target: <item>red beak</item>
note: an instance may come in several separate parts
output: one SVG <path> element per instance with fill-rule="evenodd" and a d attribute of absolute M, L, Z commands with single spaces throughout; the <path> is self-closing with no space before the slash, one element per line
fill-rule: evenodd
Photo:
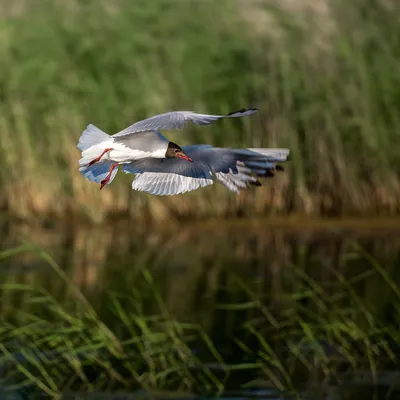
<path fill-rule="evenodd" d="M 190 162 L 193 162 L 193 160 L 189 157 L 183 153 L 178 153 L 178 157 L 179 157 Z"/>

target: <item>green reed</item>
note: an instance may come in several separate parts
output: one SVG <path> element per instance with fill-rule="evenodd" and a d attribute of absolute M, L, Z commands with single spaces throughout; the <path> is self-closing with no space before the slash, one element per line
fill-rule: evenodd
<path fill-rule="evenodd" d="M 24 389 L 43 392 L 53 397 L 71 389 L 88 391 L 121 388 L 163 389 L 173 387 L 189 390 L 198 382 L 205 389 L 222 388 L 221 384 L 207 367 L 201 363 L 188 347 L 197 337 L 212 346 L 208 336 L 196 325 L 176 322 L 170 319 L 160 303 L 160 315 L 145 315 L 142 303 L 136 297 L 114 294 L 109 295 L 108 307 L 113 327 L 107 325 L 82 294 L 53 260 L 39 249 L 35 249 L 38 255 L 48 264 L 59 279 L 64 283 L 67 295 L 61 302 L 44 289 L 30 285 L 6 282 L 0 286 L 3 300 L 0 334 L 1 338 L 0 350 L 2 354 L 1 362 L 7 371 L 2 378 L 10 389 Z M 157 302 L 161 302 L 149 272 L 143 271 L 143 278 L 148 284 L 147 290 L 152 292 Z M 13 295 L 18 305 L 8 300 Z M 26 247 L 21 246 L 20 251 L 27 251 Z"/>
<path fill-rule="evenodd" d="M 271 387 L 294 393 L 301 389 L 305 379 L 319 373 L 321 379 L 342 381 L 343 376 L 363 369 L 369 370 L 374 381 L 379 370 L 396 365 L 400 340 L 397 330 L 400 306 L 399 288 L 389 269 L 383 267 L 364 249 L 355 243 L 352 252 L 343 253 L 337 265 L 325 268 L 331 275 L 330 280 L 322 281 L 302 263 L 288 263 L 280 292 L 274 296 L 267 290 L 257 290 L 259 283 L 240 277 L 233 272 L 218 284 L 224 297 L 213 305 L 220 313 L 224 331 L 217 336 L 208 324 L 176 318 L 169 307 L 153 271 L 156 263 L 151 267 L 144 254 L 143 263 L 127 287 L 107 292 L 101 304 L 96 307 L 49 255 L 35 245 L 25 244 L 0 254 L 0 258 L 12 257 L 25 252 L 34 252 L 50 270 L 53 276 L 51 288 L 47 289 L 39 282 L 20 281 L 10 274 L 1 284 L 0 339 L 0 366 L 3 372 L 2 383 L 13 389 L 45 393 L 53 398 L 67 392 L 82 391 L 86 392 L 116 390 L 175 390 L 218 394 L 239 380 L 241 387 Z M 364 284 L 370 279 L 385 295 L 384 303 L 369 297 Z M 343 266 L 350 259 L 363 262 L 363 271 L 348 276 Z M 388 306 L 394 310 L 389 319 L 384 316 Z M 248 382 L 244 381 L 241 374 L 246 374 Z"/>

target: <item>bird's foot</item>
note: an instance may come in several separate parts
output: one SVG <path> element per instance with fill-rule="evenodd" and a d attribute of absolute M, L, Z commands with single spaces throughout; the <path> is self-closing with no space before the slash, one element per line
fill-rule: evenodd
<path fill-rule="evenodd" d="M 105 185 L 109 182 L 109 178 L 104 178 L 106 179 L 102 180 L 100 184 L 101 184 L 100 189 L 101 191 Z"/>
<path fill-rule="evenodd" d="M 100 190 L 102 190 L 105 185 L 110 181 L 112 174 L 113 170 L 120 165 L 118 164 L 113 164 L 110 169 L 108 174 L 105 179 L 103 179 L 100 183 Z"/>
<path fill-rule="evenodd" d="M 99 162 L 104 155 L 105 154 L 110 151 L 114 149 L 111 148 L 106 148 L 101 154 L 100 156 L 94 159 L 90 162 L 89 162 L 88 166 L 90 166 L 97 162 Z"/>

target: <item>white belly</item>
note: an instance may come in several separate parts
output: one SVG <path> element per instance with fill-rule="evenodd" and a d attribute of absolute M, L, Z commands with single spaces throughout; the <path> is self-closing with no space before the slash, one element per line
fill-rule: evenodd
<path fill-rule="evenodd" d="M 126 163 L 143 158 L 150 157 L 154 157 L 158 158 L 165 157 L 165 150 L 162 155 L 157 152 L 148 152 L 140 150 L 130 149 L 130 148 L 118 143 L 111 143 L 109 147 L 114 149 L 110 151 L 104 155 L 104 159 L 110 161 L 118 163 Z"/>
<path fill-rule="evenodd" d="M 89 148 L 82 152 L 82 157 L 79 162 L 80 166 L 86 165 L 101 155 L 104 150 L 108 148 L 112 148 L 114 150 L 109 151 L 103 155 L 99 162 L 126 163 L 136 160 L 149 157 L 158 158 L 165 158 L 165 149 L 157 150 L 150 152 L 139 150 L 132 149 L 120 143 L 117 143 L 111 140 L 109 141 L 105 141 Z"/>

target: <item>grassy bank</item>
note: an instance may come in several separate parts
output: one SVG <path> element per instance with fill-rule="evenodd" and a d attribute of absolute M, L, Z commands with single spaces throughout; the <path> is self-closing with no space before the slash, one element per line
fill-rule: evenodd
<path fill-rule="evenodd" d="M 1 153 L 0 198 L 2 208 L 7 212 L 22 217 L 49 214 L 60 216 L 78 213 L 99 221 L 110 213 L 128 213 L 134 218 L 138 215 L 157 217 L 252 215 L 297 213 L 320 215 L 365 214 L 394 214 L 399 212 L 400 198 L 399 170 L 400 94 L 398 3 L 394 0 L 344 1 L 304 2 L 301 7 L 289 1 L 281 2 L 278 8 L 273 1 L 209 1 L 177 0 L 86 2 L 19 1 L 12 3 L 1 1 L 0 54 L 3 62 L 0 80 L 0 149 Z M 96 185 L 85 180 L 77 171 L 78 151 L 75 145 L 86 124 L 92 122 L 111 134 L 141 118 L 171 109 L 191 109 L 201 112 L 223 113 L 246 106 L 257 106 L 261 111 L 255 117 L 240 121 L 225 121 L 210 127 L 187 127 L 184 132 L 172 132 L 167 136 L 181 144 L 208 142 L 218 146 L 266 146 L 291 147 L 293 158 L 285 172 L 266 182 L 263 187 L 237 197 L 222 187 L 212 187 L 174 198 L 160 198 L 130 191 L 131 178 L 122 174 L 101 193 Z"/>
<path fill-rule="evenodd" d="M 85 392 L 151 390 L 167 390 L 213 394 L 228 390 L 243 390 L 247 388 L 273 388 L 298 394 L 299 398 L 308 390 L 336 387 L 348 394 L 346 385 L 354 383 L 355 398 L 359 398 L 361 388 L 356 391 L 358 378 L 366 386 L 369 398 L 373 391 L 368 385 L 388 385 L 397 383 L 395 373 L 390 379 L 390 371 L 397 368 L 400 339 L 397 327 L 400 307 L 400 293 L 394 277 L 398 264 L 389 262 L 385 269 L 376 258 L 355 243 L 349 242 L 338 251 L 334 243 L 318 246 L 310 256 L 308 243 L 297 247 L 287 263 L 280 264 L 286 253 L 278 246 L 265 247 L 260 242 L 257 251 L 272 251 L 269 268 L 265 268 L 262 255 L 238 251 L 234 256 L 224 245 L 207 269 L 192 265 L 183 273 L 169 267 L 166 272 L 160 270 L 160 261 L 148 252 L 134 253 L 138 257 L 129 263 L 112 265 L 104 272 L 103 280 L 89 290 L 82 290 L 51 257 L 36 246 L 28 244 L 0 253 L 0 259 L 11 263 L 21 254 L 34 255 L 43 263 L 39 274 L 3 274 L 0 289 L 0 383 L 31 393 L 45 393 L 53 398 L 72 391 Z"/>

